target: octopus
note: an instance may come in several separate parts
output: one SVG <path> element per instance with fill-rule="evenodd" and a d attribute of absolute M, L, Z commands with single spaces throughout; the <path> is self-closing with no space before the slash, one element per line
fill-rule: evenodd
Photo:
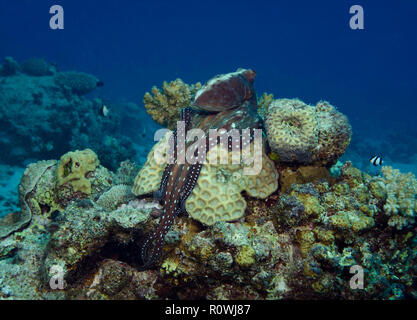
<path fill-rule="evenodd" d="M 232 129 L 255 129 L 261 126 L 260 119 L 256 111 L 257 105 L 256 95 L 253 84 L 256 75 L 255 71 L 248 69 L 239 69 L 235 72 L 217 76 L 207 82 L 196 94 L 192 105 L 181 110 L 181 119 L 185 124 L 184 130 L 174 131 L 170 139 L 170 150 L 173 154 L 173 161 L 167 164 L 163 173 L 160 188 L 151 195 L 155 200 L 159 201 L 162 209 L 153 208 L 152 215 L 161 217 L 158 226 L 144 240 L 140 252 L 143 263 L 141 269 L 146 269 L 152 267 L 159 261 L 165 241 L 165 236 L 173 224 L 176 217 L 182 213 L 186 213 L 185 202 L 190 195 L 197 182 L 203 163 L 202 159 L 205 155 L 199 153 L 200 147 L 205 145 L 206 151 L 220 143 L 220 137 L 211 141 L 208 133 L 210 129 L 224 129 L 228 132 Z M 197 141 L 189 141 L 185 143 L 185 151 L 192 145 L 195 146 L 194 157 L 200 160 L 195 163 L 190 163 L 178 160 L 184 158 L 183 151 L 179 147 L 179 138 L 183 141 L 188 131 L 194 128 L 199 128 L 205 133 L 203 137 Z M 249 144 L 254 136 L 251 130 L 251 139 L 243 139 L 241 132 L 239 140 L 235 141 L 229 136 L 227 141 L 229 150 L 232 150 L 233 143 L 239 144 L 242 149 Z"/>

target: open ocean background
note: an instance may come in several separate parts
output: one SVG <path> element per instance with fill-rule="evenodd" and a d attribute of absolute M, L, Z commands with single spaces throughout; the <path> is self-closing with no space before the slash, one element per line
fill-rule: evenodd
<path fill-rule="evenodd" d="M 340 0 L 294 1 L 264 0 L 252 1 L 234 0 L 212 1 L 72 0 L 0 0 L 0 58 L 11 56 L 20 62 L 28 58 L 39 57 L 58 64 L 60 70 L 76 70 L 93 74 L 106 84 L 91 94 L 117 101 L 132 101 L 142 107 L 143 94 L 154 86 L 161 86 L 162 82 L 180 78 L 187 83 L 204 82 L 217 74 L 231 72 L 240 67 L 254 69 L 257 73 L 255 84 L 259 96 L 264 92 L 273 93 L 276 98 L 299 98 L 307 103 L 313 104 L 322 99 L 329 101 L 348 117 L 353 128 L 353 140 L 343 160 L 353 160 L 354 164 L 366 171 L 370 156 L 381 155 L 387 164 L 405 171 L 417 172 L 417 0 L 387 1 L 356 1 Z M 49 7 L 55 4 L 63 6 L 65 13 L 65 30 L 51 30 L 49 26 Z M 351 30 L 349 8 L 355 4 L 363 5 L 365 13 L 365 30 Z M 9 182 L 0 188 L 15 190 L 21 172 L 9 168 L 10 175 L 2 174 Z M 143 123 L 152 122 L 151 118 L 143 111 Z M 136 143 L 149 145 L 149 141 L 145 143 L 138 132 Z M 138 131 L 143 124 L 137 123 Z"/>

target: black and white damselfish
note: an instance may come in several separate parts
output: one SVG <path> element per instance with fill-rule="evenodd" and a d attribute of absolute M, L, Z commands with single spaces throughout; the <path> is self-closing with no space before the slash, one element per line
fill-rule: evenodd
<path fill-rule="evenodd" d="M 375 156 L 370 159 L 370 163 L 374 165 L 375 166 L 381 166 L 383 164 L 383 160 L 381 156 Z"/>

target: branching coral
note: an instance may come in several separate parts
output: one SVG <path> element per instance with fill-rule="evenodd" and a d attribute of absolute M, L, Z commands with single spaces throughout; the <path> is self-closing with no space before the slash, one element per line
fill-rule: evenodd
<path fill-rule="evenodd" d="M 191 102 L 196 94 L 197 90 L 201 88 L 201 84 L 197 83 L 192 85 L 186 85 L 181 79 L 177 79 L 168 83 L 164 82 L 161 90 L 154 86 L 151 91 L 151 93 L 147 92 L 144 97 L 143 101 L 147 112 L 157 123 L 170 129 L 174 129 L 176 127 L 176 123 L 180 117 L 180 109 L 187 107 Z"/>
<path fill-rule="evenodd" d="M 279 99 L 272 102 L 269 106 L 265 116 L 265 123 L 269 143 L 272 149 L 277 154 L 279 162 L 306 164 L 317 163 L 323 165 L 333 164 L 344 152 L 350 142 L 351 136 L 351 128 L 346 117 L 340 113 L 332 106 L 326 102 L 320 102 L 315 106 L 310 106 L 297 99 Z"/>

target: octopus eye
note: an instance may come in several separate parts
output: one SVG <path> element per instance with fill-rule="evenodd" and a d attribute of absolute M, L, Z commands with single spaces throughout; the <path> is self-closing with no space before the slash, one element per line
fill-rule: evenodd
<path fill-rule="evenodd" d="M 76 162 L 75 165 L 76 168 L 80 167 L 80 163 L 78 162 Z"/>

